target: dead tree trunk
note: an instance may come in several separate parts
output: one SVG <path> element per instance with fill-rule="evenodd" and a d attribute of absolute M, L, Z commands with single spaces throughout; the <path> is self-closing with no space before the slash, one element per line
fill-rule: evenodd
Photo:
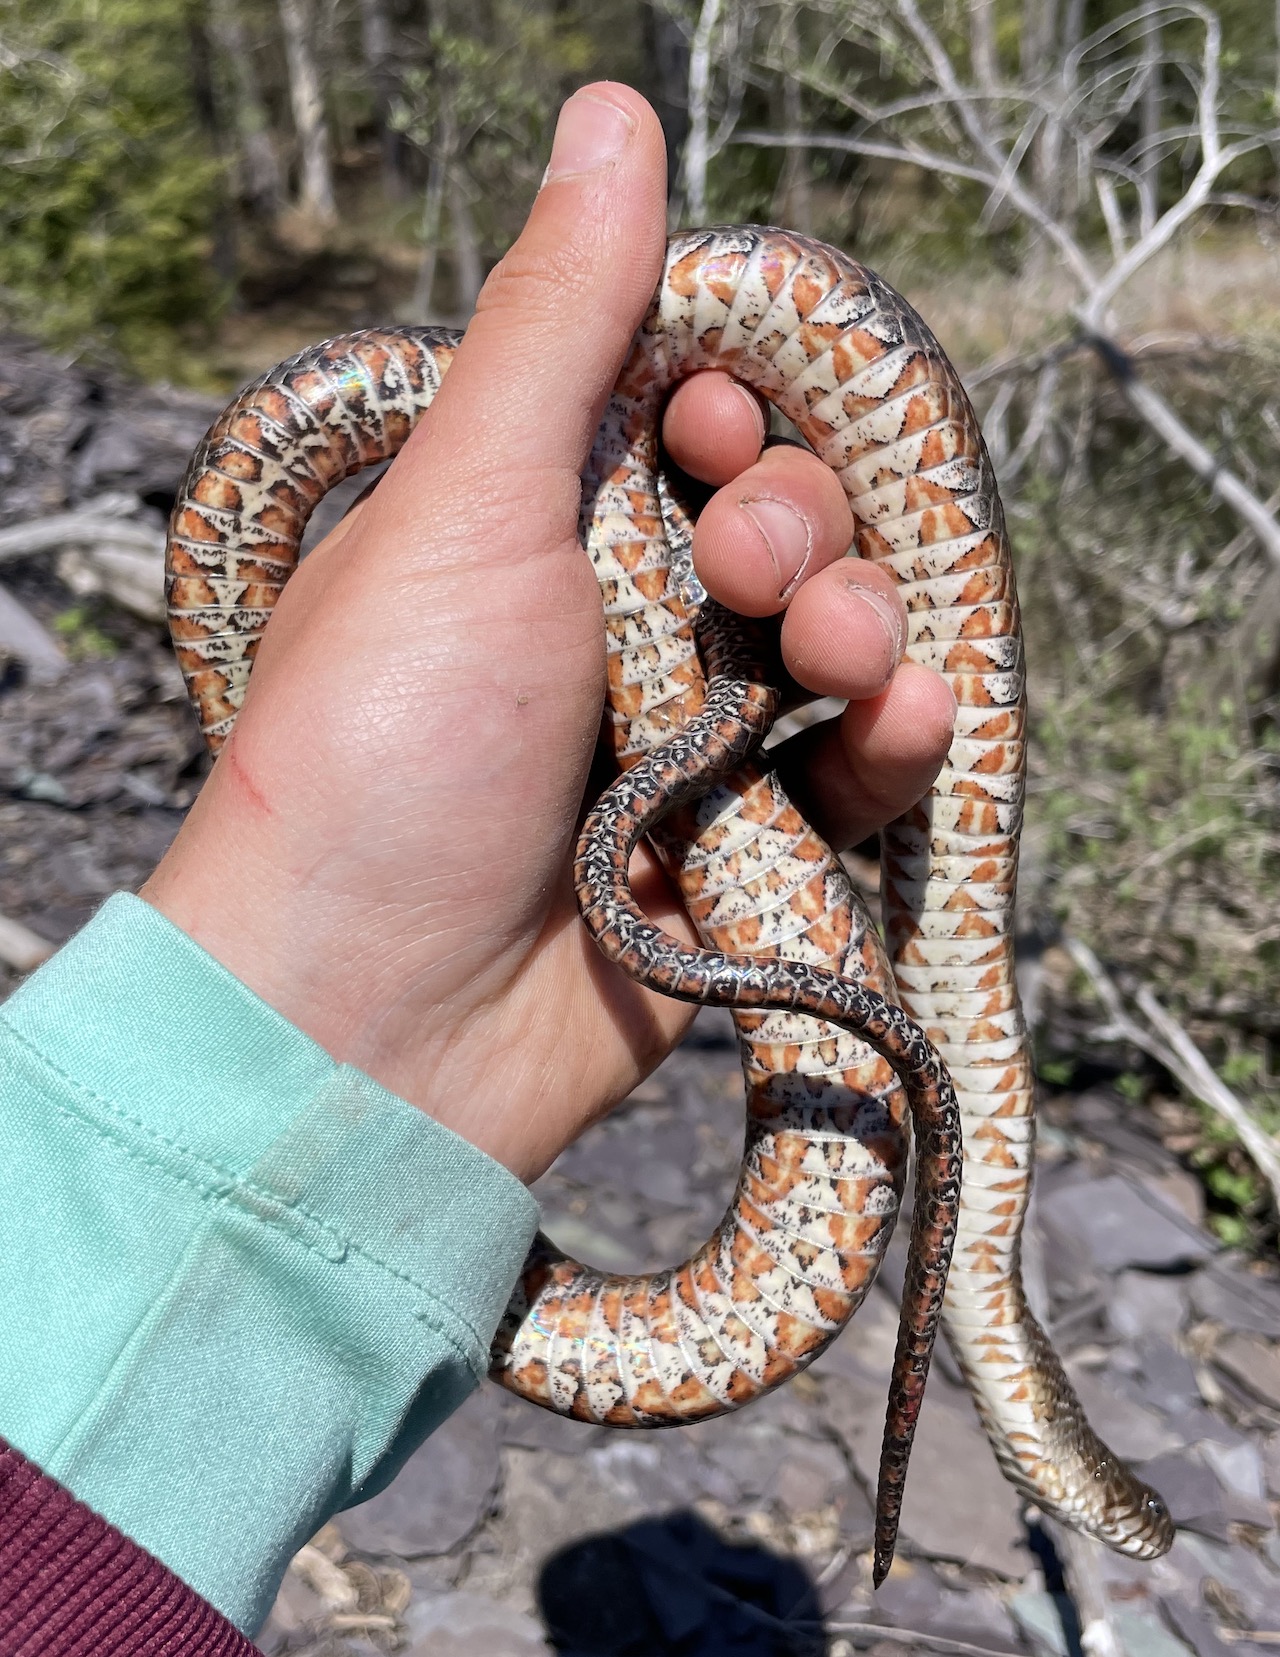
<path fill-rule="evenodd" d="M 257 75 L 252 46 L 236 0 L 213 0 L 210 12 L 210 30 L 216 46 L 223 59 L 230 82 L 232 111 L 236 130 L 242 194 L 262 216 L 273 217 L 285 204 L 284 180 L 271 131 L 270 120 Z"/>
<path fill-rule="evenodd" d="M 813 209 L 809 153 L 801 144 L 786 148 L 775 195 L 775 217 L 779 223 L 809 235 L 813 228 Z M 781 76 L 782 109 L 784 130 L 790 134 L 798 134 L 803 130 L 804 114 L 800 81 L 788 71 Z M 781 37 L 784 61 L 790 66 L 799 59 L 799 40 L 796 7 L 789 7 L 783 19 Z"/>
<path fill-rule="evenodd" d="M 403 138 L 392 122 L 397 81 L 395 66 L 394 37 L 386 0 L 361 0 L 361 15 L 363 50 L 372 88 L 381 150 L 383 188 L 389 199 L 400 200 L 406 193 Z"/>
<path fill-rule="evenodd" d="M 308 216 L 326 225 L 336 220 L 330 138 L 324 107 L 320 76 L 312 45 L 315 15 L 310 0 L 278 0 L 285 45 L 291 104 L 299 152 L 299 205 Z"/>
<path fill-rule="evenodd" d="M 724 0 L 703 0 L 690 51 L 688 78 L 688 100 L 689 130 L 685 145 L 682 174 L 684 199 L 690 221 L 696 225 L 705 223 L 708 216 L 707 178 L 710 155 L 710 105 L 715 42 Z"/>
<path fill-rule="evenodd" d="M 447 179 L 448 206 L 454 247 L 457 307 L 460 315 L 470 317 L 473 313 L 484 278 L 483 264 L 471 209 L 467 183 L 459 163 L 448 168 Z"/>
<path fill-rule="evenodd" d="M 676 160 L 682 154 L 688 130 L 688 115 L 685 97 L 688 73 L 688 45 L 674 18 L 660 5 L 652 0 L 645 10 L 645 41 L 651 68 L 647 90 L 663 129 L 668 155 L 671 159 L 669 187 L 674 199 L 677 189 Z"/>

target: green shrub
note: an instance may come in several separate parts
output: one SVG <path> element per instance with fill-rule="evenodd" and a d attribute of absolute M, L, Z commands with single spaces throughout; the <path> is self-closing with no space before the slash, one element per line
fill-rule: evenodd
<path fill-rule="evenodd" d="M 188 0 L 0 0 L 0 258 L 0 302 L 8 322 L 65 347 L 92 343 L 113 351 L 145 371 L 171 376 L 177 338 L 217 311 L 221 285 L 211 267 L 211 220 L 219 199 L 219 167 L 197 120 L 189 75 L 193 48 Z"/>

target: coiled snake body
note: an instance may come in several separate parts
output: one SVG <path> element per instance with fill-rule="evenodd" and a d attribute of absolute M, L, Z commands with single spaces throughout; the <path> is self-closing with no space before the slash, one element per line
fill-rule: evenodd
<path fill-rule="evenodd" d="M 920 317 L 879 278 L 844 255 L 793 234 L 746 226 L 673 237 L 656 297 L 635 338 L 584 474 L 582 539 L 601 583 L 608 651 L 607 728 L 622 775 L 585 823 L 574 873 L 584 919 L 608 954 L 654 989 L 735 1008 L 747 1086 L 747 1139 L 739 1183 L 720 1228 L 682 1267 L 645 1276 L 610 1275 L 575 1263 L 539 1235 L 493 1347 L 493 1375 L 509 1388 L 557 1412 L 619 1426 L 663 1426 L 731 1410 L 804 1368 L 845 1325 L 870 1287 L 897 1215 L 906 1161 L 905 1111 L 916 1129 L 916 1190 L 910 1256 L 881 1470 L 874 1574 L 880 1580 L 891 1560 L 902 1482 L 939 1313 L 1003 1470 L 1017 1487 L 1057 1517 L 1134 1556 L 1157 1557 L 1173 1540 L 1164 1505 L 1098 1441 L 1023 1295 L 1018 1264 L 1033 1135 L 1031 1066 L 1013 972 L 1011 927 L 1024 768 L 1024 694 L 1017 606 L 1000 499 L 975 417 L 956 374 Z M 689 565 L 687 537 L 667 534 L 657 480 L 657 427 L 663 396 L 685 374 L 722 367 L 773 401 L 843 481 L 857 524 L 856 551 L 893 572 L 910 614 L 908 656 L 945 674 L 959 704 L 951 754 L 927 798 L 884 834 L 884 947 L 840 864 L 753 756 L 775 713 L 752 628 L 705 600 Z M 195 456 L 174 508 L 168 552 L 170 627 L 210 747 L 230 734 L 269 613 L 295 564 L 308 514 L 338 479 L 395 453 L 433 397 L 459 338 L 445 329 L 407 328 L 350 334 L 302 353 L 245 390 L 213 427 Z M 685 950 L 645 920 L 626 886 L 629 850 L 647 831 L 677 882 L 705 948 Z"/>

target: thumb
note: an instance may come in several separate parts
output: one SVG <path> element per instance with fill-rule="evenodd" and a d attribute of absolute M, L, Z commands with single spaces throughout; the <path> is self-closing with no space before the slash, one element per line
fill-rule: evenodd
<path fill-rule="evenodd" d="M 520 494 L 520 521 L 536 522 L 532 509 L 549 509 L 561 535 L 576 532 L 578 478 L 635 328 L 653 295 L 665 250 L 666 167 L 663 135 L 655 113 L 637 91 L 605 81 L 578 90 L 561 109 L 547 173 L 523 231 L 484 285 L 472 323 L 432 408 L 387 481 L 415 496 L 419 515 L 425 502 L 415 488 L 429 453 L 434 472 L 459 484 L 452 499 L 491 504 L 507 494 L 499 481 L 506 477 Z M 434 532 L 429 507 L 414 539 L 427 555 Z"/>

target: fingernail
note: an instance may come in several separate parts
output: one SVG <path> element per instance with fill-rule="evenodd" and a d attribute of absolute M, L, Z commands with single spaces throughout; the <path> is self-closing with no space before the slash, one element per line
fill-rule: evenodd
<path fill-rule="evenodd" d="M 564 176 L 589 172 L 616 158 L 622 151 L 636 125 L 627 112 L 615 104 L 586 92 L 579 92 L 569 99 L 562 108 L 557 123 L 550 160 L 542 184 Z"/>
<path fill-rule="evenodd" d="M 788 597 L 802 575 L 811 555 L 811 538 L 808 523 L 787 504 L 777 500 L 767 498 L 740 502 L 740 506 L 757 528 L 764 542 L 775 571 L 779 599 Z"/>
<path fill-rule="evenodd" d="M 901 659 L 906 646 L 906 621 L 901 604 L 890 595 L 849 580 L 845 587 L 854 600 L 866 606 L 883 632 L 891 654 L 886 680 Z"/>
<path fill-rule="evenodd" d="M 759 443 L 762 448 L 767 434 L 766 417 L 756 397 L 748 388 L 737 381 L 730 381 L 732 387 L 751 408 L 759 433 Z"/>

